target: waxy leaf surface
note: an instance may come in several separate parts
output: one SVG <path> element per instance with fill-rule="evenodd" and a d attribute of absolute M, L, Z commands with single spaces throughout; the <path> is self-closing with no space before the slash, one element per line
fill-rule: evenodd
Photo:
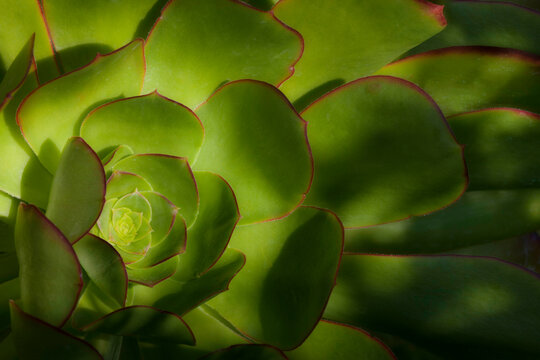
<path fill-rule="evenodd" d="M 287 359 L 283 353 L 278 349 L 267 345 L 257 344 L 246 344 L 244 345 L 235 345 L 225 349 L 219 350 L 201 358 L 207 360 L 247 360 L 251 359 L 270 360 L 280 360 Z"/>
<path fill-rule="evenodd" d="M 268 84 L 251 80 L 242 80 L 225 85 L 196 111 L 205 128 L 205 141 L 195 164 L 194 169 L 211 171 L 221 175 L 234 189 L 242 218 L 241 223 L 251 223 L 279 217 L 291 212 L 303 199 L 309 187 L 312 172 L 311 155 L 305 132 L 306 125 L 283 95 L 276 89 Z"/>
<path fill-rule="evenodd" d="M 278 21 L 269 13 L 260 12 L 238 1 L 232 0 L 180 0 L 169 2 L 148 38 L 145 50 L 148 66 L 144 87 L 144 91 L 158 90 L 163 94 L 190 107 L 194 107 L 202 102 L 217 88 L 225 82 L 246 78 L 264 81 L 277 85 L 291 74 L 290 68 L 301 54 L 301 37 L 295 32 Z"/>
<path fill-rule="evenodd" d="M 172 257 L 151 267 L 145 268 L 127 267 L 127 271 L 129 279 L 132 282 L 138 283 L 150 287 L 152 287 L 170 277 L 176 272 L 178 261 L 178 257 Z"/>
<path fill-rule="evenodd" d="M 30 70 L 34 70 L 32 61 L 33 59 L 33 51 L 35 39 L 35 35 L 32 35 L 28 41 L 22 47 L 16 57 L 10 65 L 0 83 L 0 109 L 4 106 L 24 82 Z"/>
<path fill-rule="evenodd" d="M 304 203 L 334 210 L 347 227 L 357 227 L 394 221 L 436 210 L 456 200 L 464 192 L 467 181 L 461 147 L 457 143 L 439 109 L 427 95 L 411 83 L 395 78 L 378 76 L 361 79 L 339 88 L 320 99 L 302 113 L 308 124 L 308 135 L 312 148 L 315 167 L 313 185 Z"/>

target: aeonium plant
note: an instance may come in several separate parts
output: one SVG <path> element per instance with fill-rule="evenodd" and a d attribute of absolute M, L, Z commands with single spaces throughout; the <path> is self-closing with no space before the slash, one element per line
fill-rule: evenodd
<path fill-rule="evenodd" d="M 6 359 L 233 358 L 268 359 L 516 358 L 537 358 L 540 315 L 538 271 L 539 247 L 534 232 L 540 226 L 538 93 L 540 88 L 537 33 L 539 15 L 529 2 L 446 1 L 444 7 L 424 0 L 343 1 L 338 5 L 322 0 L 249 1 L 254 7 L 234 0 L 108 1 L 81 3 L 65 0 L 5 1 L 0 19 L 1 96 L 0 149 L 0 298 L 0 354 Z"/>

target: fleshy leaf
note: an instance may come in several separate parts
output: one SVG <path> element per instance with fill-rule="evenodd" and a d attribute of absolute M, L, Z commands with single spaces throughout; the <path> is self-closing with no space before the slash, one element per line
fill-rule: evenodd
<path fill-rule="evenodd" d="M 301 54 L 302 48 L 301 37 L 294 31 L 275 19 L 271 13 L 260 12 L 238 1 L 208 0 L 169 1 L 149 36 L 145 47 L 148 69 L 144 85 L 144 91 L 158 90 L 165 95 L 190 107 L 194 107 L 203 101 L 217 88 L 225 82 L 246 78 L 264 81 L 277 85 L 291 74 L 291 68 Z"/>
<path fill-rule="evenodd" d="M 0 85 L 0 110 L 7 103 L 12 96 L 22 85 L 32 67 L 35 34 L 33 34 L 23 47 L 20 50 L 17 56 L 10 65 L 5 75 L 1 80 Z"/>
<path fill-rule="evenodd" d="M 433 253 L 500 240 L 534 231 L 540 227 L 540 189 L 523 189 L 517 190 L 475 191 L 467 192 L 455 203 L 444 209 L 425 216 L 417 217 L 398 222 L 371 227 L 346 230 L 345 251 L 350 252 L 403 253 Z"/>
<path fill-rule="evenodd" d="M 15 234 L 15 243 L 20 265 L 21 297 L 23 307 L 26 312 L 56 326 L 61 326 L 67 320 L 75 306 L 83 284 L 81 270 L 76 254 L 68 240 L 36 207 L 31 205 L 21 204 L 18 213 Z"/>
<path fill-rule="evenodd" d="M 107 176 L 110 176 L 112 171 L 112 167 L 119 161 L 126 157 L 134 154 L 133 150 L 129 146 L 125 145 L 120 145 L 102 158 L 102 163 L 103 161 L 105 171 Z"/>
<path fill-rule="evenodd" d="M 105 200 L 106 181 L 103 167 L 99 158 L 93 150 L 80 138 L 74 137 L 69 140 L 65 146 L 53 179 L 46 215 L 62 232 L 67 239 L 73 243 L 89 232 L 96 222 L 102 210 Z"/>
<path fill-rule="evenodd" d="M 193 112 L 181 105 L 154 92 L 150 94 L 111 102 L 92 111 L 83 122 L 81 129 L 81 136 L 98 152 L 108 152 L 111 148 L 121 145 L 128 145 L 136 153 L 155 153 L 186 157 L 191 163 L 199 150 L 203 140 L 203 129 L 201 123 Z"/>
<path fill-rule="evenodd" d="M 144 191 L 149 191 L 153 190 L 151 185 L 142 177 L 138 175 L 130 173 L 116 171 L 111 174 L 107 181 L 106 198 L 108 200 L 115 198 L 119 198 L 129 193 L 137 191 L 139 192 Z"/>
<path fill-rule="evenodd" d="M 0 339 L 4 336 L 3 335 L 8 333 L 10 329 L 10 311 L 9 300 L 14 299 L 18 300 L 20 297 L 20 280 L 18 277 L 6 282 L 0 283 Z M 0 344 L 0 355 L 1 353 L 2 347 Z M 0 342 L 2 344 L 2 339 Z"/>
<path fill-rule="evenodd" d="M 233 234 L 229 246 L 243 252 L 248 260 L 242 271 L 232 280 L 229 290 L 208 302 L 218 313 L 251 338 L 284 349 L 290 349 L 299 345 L 308 335 L 319 320 L 334 284 L 334 279 L 341 255 L 343 228 L 336 216 L 328 211 L 309 207 L 301 207 L 290 215 L 280 220 L 238 227 Z"/>
<path fill-rule="evenodd" d="M 13 279 L 18 276 L 19 268 L 17 257 L 15 252 L 3 253 L 5 252 L 0 252 L 0 283 L 2 283 Z"/>
<path fill-rule="evenodd" d="M 107 53 L 122 46 L 130 41 L 135 37 L 146 37 L 145 33 L 140 31 L 142 21 L 155 4 L 164 2 L 157 0 L 140 0 L 132 2 L 109 0 L 97 0 L 77 2 L 70 0 L 45 0 L 43 4 L 44 11 L 50 30 L 50 34 L 64 71 L 70 71 L 89 62 L 99 53 Z"/>
<path fill-rule="evenodd" d="M 407 55 L 417 54 L 426 51 L 453 46 L 465 46 L 476 45 L 509 48 L 540 54 L 540 43 L 537 38 L 540 31 L 540 13 L 509 3 L 499 3 L 492 1 L 487 2 L 477 1 L 456 1 L 445 4 L 444 13 L 449 25 L 442 31 L 420 45 L 409 51 Z"/>
<path fill-rule="evenodd" d="M 152 246 L 156 246 L 166 239 L 167 235 L 173 231 L 173 227 L 176 221 L 184 224 L 183 225 L 179 224 L 179 228 L 175 229 L 176 235 L 182 244 L 181 248 L 184 248 L 185 236 L 185 221 L 178 215 L 176 206 L 161 194 L 151 191 L 142 191 L 141 194 L 147 199 L 151 206 L 152 210 L 152 218 L 150 223 L 152 228 Z"/>
<path fill-rule="evenodd" d="M 371 360 L 386 359 L 396 359 L 388 347 L 380 341 L 361 329 L 346 325 L 323 320 L 319 322 L 313 331 L 300 347 L 286 353 L 287 358 L 291 360 L 323 359 L 347 360 L 352 359 L 367 359 Z"/>
<path fill-rule="evenodd" d="M 268 84 L 251 80 L 242 80 L 223 86 L 196 111 L 205 127 L 205 141 L 195 164 L 194 169 L 211 171 L 221 175 L 235 191 L 243 224 L 266 220 L 283 216 L 293 210 L 303 199 L 310 185 L 312 171 L 311 156 L 305 133 L 307 125 L 294 110 L 286 98 L 276 89 Z"/>
<path fill-rule="evenodd" d="M 320 99 L 301 114 L 309 122 L 308 135 L 313 153 L 315 170 L 312 188 L 304 203 L 330 209 L 336 212 L 346 227 L 356 227 L 389 222 L 434 211 L 456 200 L 465 190 L 467 181 L 462 152 L 439 109 L 429 96 L 412 84 L 397 78 L 376 76 L 360 79 L 337 89 Z"/>
<path fill-rule="evenodd" d="M 99 56 L 87 66 L 49 82 L 31 93 L 19 107 L 17 119 L 22 132 L 33 151 L 39 156 L 40 160 L 47 169 L 54 173 L 57 167 L 60 156 L 60 150 L 71 136 L 78 135 L 81 122 L 88 112 L 97 106 L 114 98 L 129 96 L 138 94 L 141 88 L 144 72 L 144 62 L 142 46 L 142 41 L 135 41 L 116 51 L 104 56 Z"/>
<path fill-rule="evenodd" d="M 98 360 L 102 359 L 98 352 L 88 343 L 79 339 L 56 327 L 54 327 L 43 321 L 23 311 L 12 301 L 10 301 L 13 337 L 13 341 L 18 354 L 21 359 L 63 359 Z"/>
<path fill-rule="evenodd" d="M 96 331 L 111 334 L 125 336 L 136 336 L 143 340 L 152 340 L 157 341 L 191 345 L 195 344 L 195 339 L 191 331 L 184 321 L 178 316 L 172 313 L 146 306 L 130 306 L 111 313 L 84 328 L 85 331 Z"/>
<path fill-rule="evenodd" d="M 378 74 L 395 76 L 411 81 L 419 86 L 432 96 L 446 116 L 464 112 L 491 107 L 513 107 L 540 113 L 540 104 L 537 95 L 540 91 L 540 57 L 514 50 L 482 47 L 452 47 L 415 55 L 395 62 L 381 69 Z"/>
<path fill-rule="evenodd" d="M 251 359 L 270 360 L 282 360 L 288 358 L 278 349 L 269 345 L 255 344 L 247 344 L 243 345 L 235 345 L 225 349 L 219 350 L 201 358 L 207 360 L 247 360 Z"/>
<path fill-rule="evenodd" d="M 186 280 L 199 276 L 214 264 L 225 250 L 234 229 L 240 217 L 234 193 L 226 181 L 218 175 L 207 172 L 194 172 L 199 191 L 200 197 L 199 211 L 196 221 L 192 227 L 188 229 L 186 251 L 179 256 L 179 265 L 174 278 L 179 281 Z"/>
<path fill-rule="evenodd" d="M 167 260 L 153 266 L 152 267 L 142 268 L 127 267 L 127 270 L 129 281 L 144 285 L 148 287 L 153 287 L 166 279 L 171 277 L 175 273 L 178 262 L 178 257 L 172 257 Z"/>
<path fill-rule="evenodd" d="M 296 66 L 294 75 L 280 87 L 288 98 L 295 102 L 295 107 L 300 110 L 324 93 L 344 83 L 373 73 L 403 53 L 439 32 L 446 24 L 442 11 L 442 7 L 425 1 L 415 0 L 396 0 L 374 1 L 341 0 L 338 7 L 335 3 L 324 0 L 297 0 L 293 1 L 280 1 L 273 10 L 277 17 L 300 32 L 305 40 L 304 54 Z"/>
<path fill-rule="evenodd" d="M 156 192 L 160 193 L 168 199 L 179 208 L 179 212 L 186 221 L 188 227 L 193 222 L 196 216 L 198 205 L 198 197 L 197 188 L 190 168 L 185 158 L 171 156 L 152 154 L 141 154 L 127 157 L 115 164 L 112 169 L 116 171 L 123 171 L 133 173 L 143 177 L 150 183 Z"/>
<path fill-rule="evenodd" d="M 227 290 L 231 279 L 238 273 L 245 263 L 245 256 L 241 253 L 233 249 L 227 249 L 218 262 L 205 273 L 199 277 L 186 281 L 180 281 L 176 280 L 176 274 L 171 278 L 164 281 L 151 288 L 144 286 L 135 285 L 133 288 L 133 303 L 152 306 L 182 315 L 194 308 L 206 300 Z"/>
<path fill-rule="evenodd" d="M 531 359 L 540 355 L 540 329 L 536 326 L 540 321 L 540 276 L 523 268 L 490 258 L 455 256 L 406 256 L 344 255 L 337 282 L 324 316 L 329 319 L 354 324 L 370 330 L 395 334 L 443 355 L 481 352 L 483 357 Z M 501 352 L 513 355 L 509 357 L 500 356 Z"/>
<path fill-rule="evenodd" d="M 74 249 L 83 268 L 90 279 L 103 291 L 117 301 L 118 305 L 124 305 L 127 293 L 127 275 L 125 267 L 121 257 L 113 247 L 105 241 L 93 235 L 87 235 L 74 245 Z"/>
<path fill-rule="evenodd" d="M 96 283 L 89 279 L 86 279 L 84 290 L 70 319 L 71 324 L 74 328 L 79 329 L 124 306 L 124 304 L 120 304 L 109 294 L 101 290 Z"/>
<path fill-rule="evenodd" d="M 465 146 L 465 153 L 470 181 L 469 190 L 509 189 L 522 188 L 540 188 L 540 148 L 537 143 L 540 138 L 540 116 L 535 114 L 515 109 L 490 109 L 457 115 L 449 119 L 450 124 L 459 142 Z"/>
<path fill-rule="evenodd" d="M 48 36 L 46 25 L 41 13 L 40 2 L 36 0 L 3 0 L 0 15 L 0 69 L 5 69 L 12 63 L 17 56 L 21 48 L 34 33 L 36 34 L 34 55 L 38 64 L 40 80 L 43 82 L 51 79 L 60 73 L 55 62 L 53 48 Z M 4 71 L 0 70 L 0 79 Z"/>

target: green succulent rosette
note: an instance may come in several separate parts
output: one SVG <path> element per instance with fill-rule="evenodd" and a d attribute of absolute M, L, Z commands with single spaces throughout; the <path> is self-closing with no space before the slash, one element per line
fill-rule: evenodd
<path fill-rule="evenodd" d="M 139 1 L 1 0 L 0 43 L 0 358 L 4 359 L 387 359 L 508 358 L 535 359 L 539 356 L 540 241 L 536 232 L 540 227 L 539 107 L 540 81 L 540 8 L 533 0 L 498 1 L 344 0 L 337 3 L 321 0 L 157 0 Z"/>

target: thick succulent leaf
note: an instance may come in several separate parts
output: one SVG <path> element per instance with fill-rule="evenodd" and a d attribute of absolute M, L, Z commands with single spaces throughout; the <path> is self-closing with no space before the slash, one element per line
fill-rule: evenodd
<path fill-rule="evenodd" d="M 0 85 L 0 110 L 9 100 L 13 95 L 23 84 L 33 64 L 33 53 L 35 34 L 33 34 L 20 50 L 17 56 L 10 65 L 5 75 L 1 80 Z"/>
<path fill-rule="evenodd" d="M 2 283 L 13 279 L 17 277 L 19 272 L 19 266 L 16 253 L 14 252 L 5 253 L 0 251 L 0 283 Z"/>
<path fill-rule="evenodd" d="M 144 285 L 148 287 L 152 287 L 172 276 L 176 271 L 177 266 L 178 262 L 178 257 L 172 257 L 167 260 L 157 264 L 152 267 L 144 268 L 127 267 L 127 270 L 129 281 Z"/>
<path fill-rule="evenodd" d="M 330 209 L 336 212 L 346 227 L 356 227 L 384 223 L 430 212 L 445 206 L 454 201 L 464 192 L 467 182 L 465 166 L 460 145 L 456 141 L 439 109 L 429 96 L 413 84 L 396 78 L 379 76 L 360 79 L 337 89 L 320 99 L 301 114 L 309 122 L 308 135 L 313 153 L 315 171 L 312 187 L 304 203 Z"/>
<path fill-rule="evenodd" d="M 277 85 L 291 74 L 293 65 L 302 53 L 302 41 L 300 35 L 275 19 L 271 13 L 260 12 L 236 0 L 181 0 L 169 2 L 149 36 L 145 48 L 148 67 L 144 85 L 145 92 L 157 89 L 165 95 L 190 107 L 194 107 L 203 101 L 217 88 L 225 82 L 246 78 L 264 81 Z"/>
<path fill-rule="evenodd" d="M 68 240 L 36 207 L 31 205 L 21 204 L 18 213 L 15 234 L 15 243 L 20 265 L 21 299 L 24 311 L 56 326 L 64 324 L 74 308 L 83 284 L 81 270 L 76 254 Z"/>
<path fill-rule="evenodd" d="M 311 181 L 312 168 L 311 155 L 305 132 L 306 125 L 283 95 L 275 88 L 265 83 L 251 80 L 244 80 L 231 83 L 222 87 L 196 111 L 206 130 L 204 144 L 194 166 L 197 170 L 208 170 L 221 175 L 233 188 L 237 197 L 243 223 L 250 223 L 280 217 L 292 211 L 303 199 Z"/>
<path fill-rule="evenodd" d="M 122 1 L 110 0 L 76 1 L 68 0 L 42 0 L 45 16 L 49 26 L 51 39 L 53 41 L 64 71 L 70 71 L 89 62 L 99 53 L 107 53 L 122 46 L 130 41 L 135 37 L 146 37 L 146 33 L 140 28 L 144 25 L 143 20 L 152 8 L 163 1 L 155 0 Z M 152 20 L 156 19 L 157 15 Z"/>
<path fill-rule="evenodd" d="M 406 79 L 418 85 L 431 95 L 447 116 L 474 110 L 491 107 L 513 107 L 540 113 L 540 103 L 537 95 L 540 91 L 540 57 L 514 50 L 482 47 L 452 47 L 415 55 L 395 62 L 381 69 L 377 74 L 390 75 Z"/>
<path fill-rule="evenodd" d="M 396 359 L 388 347 L 379 340 L 373 337 L 368 333 L 358 328 L 324 320 L 319 322 L 308 338 L 297 348 L 292 351 L 286 352 L 286 356 L 291 360 L 328 359 L 344 360 L 355 359 L 367 359 L 372 360 L 387 359 Z"/>
<path fill-rule="evenodd" d="M 223 255 L 216 264 L 211 267 L 207 272 L 200 276 L 187 281 L 180 281 L 176 279 L 176 274 L 171 278 L 164 281 L 156 285 L 152 288 L 137 285 L 133 286 L 132 303 L 152 306 L 182 315 L 186 313 L 208 299 L 224 291 L 228 290 L 230 281 L 238 273 L 245 263 L 245 256 L 241 253 L 233 249 L 227 249 Z"/>
<path fill-rule="evenodd" d="M 68 359 L 97 360 L 102 359 L 101 355 L 88 343 L 77 338 L 64 331 L 45 322 L 23 311 L 12 301 L 10 302 L 11 312 L 13 341 L 18 354 L 21 359 Z"/>
<path fill-rule="evenodd" d="M 376 330 L 394 334 L 447 355 L 451 352 L 465 353 L 483 350 L 483 357 L 490 357 L 500 351 L 514 353 L 513 358 L 528 359 L 540 355 L 540 330 L 537 325 L 540 321 L 540 304 L 537 300 L 540 295 L 540 276 L 523 268 L 494 259 L 457 256 L 404 256 L 344 255 L 337 282 L 324 316 L 329 319 L 354 324 L 370 330 Z"/>
<path fill-rule="evenodd" d="M 169 312 L 146 306 L 131 306 L 129 307 L 120 309 L 109 314 L 84 328 L 85 331 L 96 331 L 111 334 L 125 336 L 136 336 L 142 340 L 149 340 L 182 344 L 194 345 L 195 341 L 193 334 L 185 322 L 178 316 Z"/>
<path fill-rule="evenodd" d="M 196 217 L 198 206 L 198 196 L 196 184 L 192 173 L 186 159 L 173 156 L 154 154 L 142 154 L 127 157 L 115 164 L 112 168 L 115 171 L 123 171 L 133 173 L 143 177 L 150 183 L 155 191 L 163 195 L 179 208 L 179 212 L 186 221 L 187 225 L 190 226 Z"/>
<path fill-rule="evenodd" d="M 109 243 L 93 235 L 86 235 L 74 245 L 74 249 L 83 268 L 90 279 L 103 291 L 111 296 L 120 305 L 124 305 L 127 293 L 127 285 L 128 281 L 125 266 L 120 255 Z"/>
<path fill-rule="evenodd" d="M 34 55 L 38 63 L 40 80 L 43 81 L 49 80 L 58 75 L 59 72 L 54 59 L 54 52 L 52 44 L 49 40 L 46 25 L 41 13 L 40 2 L 37 0 L 3 0 L 0 15 L 0 78 L 4 75 L 5 71 L 18 55 L 21 48 L 35 32 L 35 46 Z"/>
<path fill-rule="evenodd" d="M 0 340 L 0 354 L 2 354 L 4 360 L 18 360 L 18 358 L 13 340 L 13 335 L 9 333 L 7 333 L 6 337 L 2 340 Z"/>
<path fill-rule="evenodd" d="M 115 198 L 120 198 L 126 194 L 138 191 L 138 192 L 149 191 L 153 190 L 152 186 L 142 177 L 138 175 L 130 173 L 125 172 L 115 171 L 110 176 L 107 181 L 106 196 L 106 201 Z"/>
<path fill-rule="evenodd" d="M 81 129 L 81 136 L 99 153 L 108 153 L 111 149 L 121 145 L 127 145 L 136 153 L 155 153 L 186 157 L 192 163 L 199 150 L 203 140 L 203 130 L 202 125 L 195 114 L 187 108 L 155 92 L 150 94 L 131 98 L 118 100 L 101 106 L 90 113 L 83 122 Z"/>
<path fill-rule="evenodd" d="M 102 210 L 105 200 L 106 180 L 104 170 L 100 160 L 97 155 L 82 138 L 74 137 L 69 140 L 65 146 L 53 179 L 46 215 L 62 232 L 67 239 L 73 243 L 89 232 L 96 222 Z"/>
<path fill-rule="evenodd" d="M 346 230 L 345 250 L 349 252 L 404 253 L 434 253 L 503 239 L 527 233 L 540 228 L 540 190 L 536 189 L 475 191 L 465 193 L 457 202 L 442 210 L 422 217 L 415 217 L 403 221 L 371 227 Z"/>
<path fill-rule="evenodd" d="M 179 266 L 174 277 L 178 280 L 187 280 L 199 276 L 211 267 L 215 263 L 225 250 L 234 229 L 240 217 L 234 193 L 226 181 L 218 175 L 207 172 L 194 172 L 195 178 L 198 186 L 200 197 L 199 212 L 195 223 L 189 228 L 187 237 L 189 240 L 186 244 L 186 251 L 179 256 Z"/>
<path fill-rule="evenodd" d="M 112 167 L 119 161 L 126 157 L 134 154 L 133 150 L 128 146 L 124 145 L 120 145 L 102 158 L 102 163 L 103 161 L 105 171 L 107 176 L 110 176 L 112 172 Z"/>
<path fill-rule="evenodd" d="M 104 56 L 99 56 L 87 66 L 52 81 L 35 90 L 32 94 L 27 97 L 18 110 L 17 119 L 22 132 L 33 151 L 39 156 L 40 160 L 49 171 L 55 172 L 60 156 L 60 150 L 71 136 L 78 135 L 81 122 L 89 111 L 101 104 L 115 98 L 135 95 L 139 93 L 142 83 L 144 72 L 144 60 L 142 46 L 142 41 L 135 41 L 116 51 Z"/>
<path fill-rule="evenodd" d="M 461 114 L 450 118 L 449 122 L 459 142 L 465 146 L 465 154 L 470 182 L 469 190 L 532 188 L 540 187 L 540 149 L 538 141 L 540 137 L 540 116 L 535 114 L 515 109 L 490 109 L 469 113 Z"/>
<path fill-rule="evenodd" d="M 528 9 L 533 9 L 540 10 L 540 3 L 536 0 L 489 0 L 489 2 L 493 3 L 502 2 L 515 4 L 520 6 L 530 8 Z M 432 0 L 432 2 L 442 4 L 450 4 L 454 2 L 460 2 L 465 0 Z"/>
<path fill-rule="evenodd" d="M 301 109 L 326 92 L 342 84 L 363 76 L 370 75 L 403 53 L 439 32 L 446 24 L 441 7 L 422 0 L 397 0 L 375 1 L 341 0 L 338 7 L 335 3 L 323 0 L 282 0 L 272 9 L 277 17 L 300 32 L 305 40 L 304 54 L 296 66 L 294 75 L 281 86 L 284 93 L 295 102 L 295 108 Z"/>
<path fill-rule="evenodd" d="M 283 353 L 283 352 L 276 348 L 268 345 L 256 344 L 247 344 L 243 345 L 235 345 L 228 348 L 216 351 L 201 358 L 207 360 L 247 360 L 251 359 L 270 360 L 278 360 L 287 359 Z"/>
<path fill-rule="evenodd" d="M 152 229 L 152 246 L 158 245 L 163 241 L 167 239 L 167 235 L 176 232 L 176 236 L 179 236 L 177 240 L 183 244 L 179 248 L 183 249 L 185 247 L 184 242 L 185 232 L 185 223 L 182 217 L 178 215 L 176 206 L 161 194 L 151 191 L 142 191 L 141 194 L 147 199 L 151 206 L 152 210 L 152 218 L 150 222 Z M 179 222 L 177 229 L 172 229 L 176 222 Z"/>
<path fill-rule="evenodd" d="M 0 284 L 0 344 L 1 342 L 4 335 L 8 333 L 11 325 L 10 320 L 10 309 L 9 302 L 12 298 L 18 300 L 20 297 L 20 278 L 15 278 L 11 280 L 1 283 Z M 0 345 L 0 354 L 4 354 L 1 352 L 2 348 Z"/>
<path fill-rule="evenodd" d="M 120 309 L 125 304 L 119 304 L 110 294 L 105 292 L 98 287 L 95 282 L 89 279 L 85 279 L 85 286 L 76 308 L 73 313 L 70 319 L 71 326 L 77 329 L 80 329 L 85 326 L 116 310 Z"/>
<path fill-rule="evenodd" d="M 15 251 L 14 238 L 14 230 L 17 211 L 18 206 L 20 201 L 0 191 L 0 253 L 7 253 Z"/>
<path fill-rule="evenodd" d="M 280 220 L 238 227 L 231 238 L 230 246 L 243 252 L 248 260 L 243 270 L 231 281 L 230 290 L 211 300 L 208 304 L 239 329 L 250 337 L 283 349 L 290 349 L 299 345 L 308 335 L 319 320 L 334 284 L 334 279 L 341 255 L 343 230 L 341 223 L 334 214 L 327 211 L 309 207 L 301 207 L 290 215 Z"/>
<path fill-rule="evenodd" d="M 453 46 L 465 46 L 476 45 L 509 48 L 540 54 L 540 13 L 509 3 L 499 3 L 492 1 L 455 1 L 447 4 L 444 9 L 444 14 L 448 22 L 448 26 L 444 30 L 408 52 L 407 56 L 431 50 Z"/>
<path fill-rule="evenodd" d="M 245 0 L 242 2 L 244 2 L 258 9 L 265 11 L 271 10 L 272 8 L 279 0 Z"/>

